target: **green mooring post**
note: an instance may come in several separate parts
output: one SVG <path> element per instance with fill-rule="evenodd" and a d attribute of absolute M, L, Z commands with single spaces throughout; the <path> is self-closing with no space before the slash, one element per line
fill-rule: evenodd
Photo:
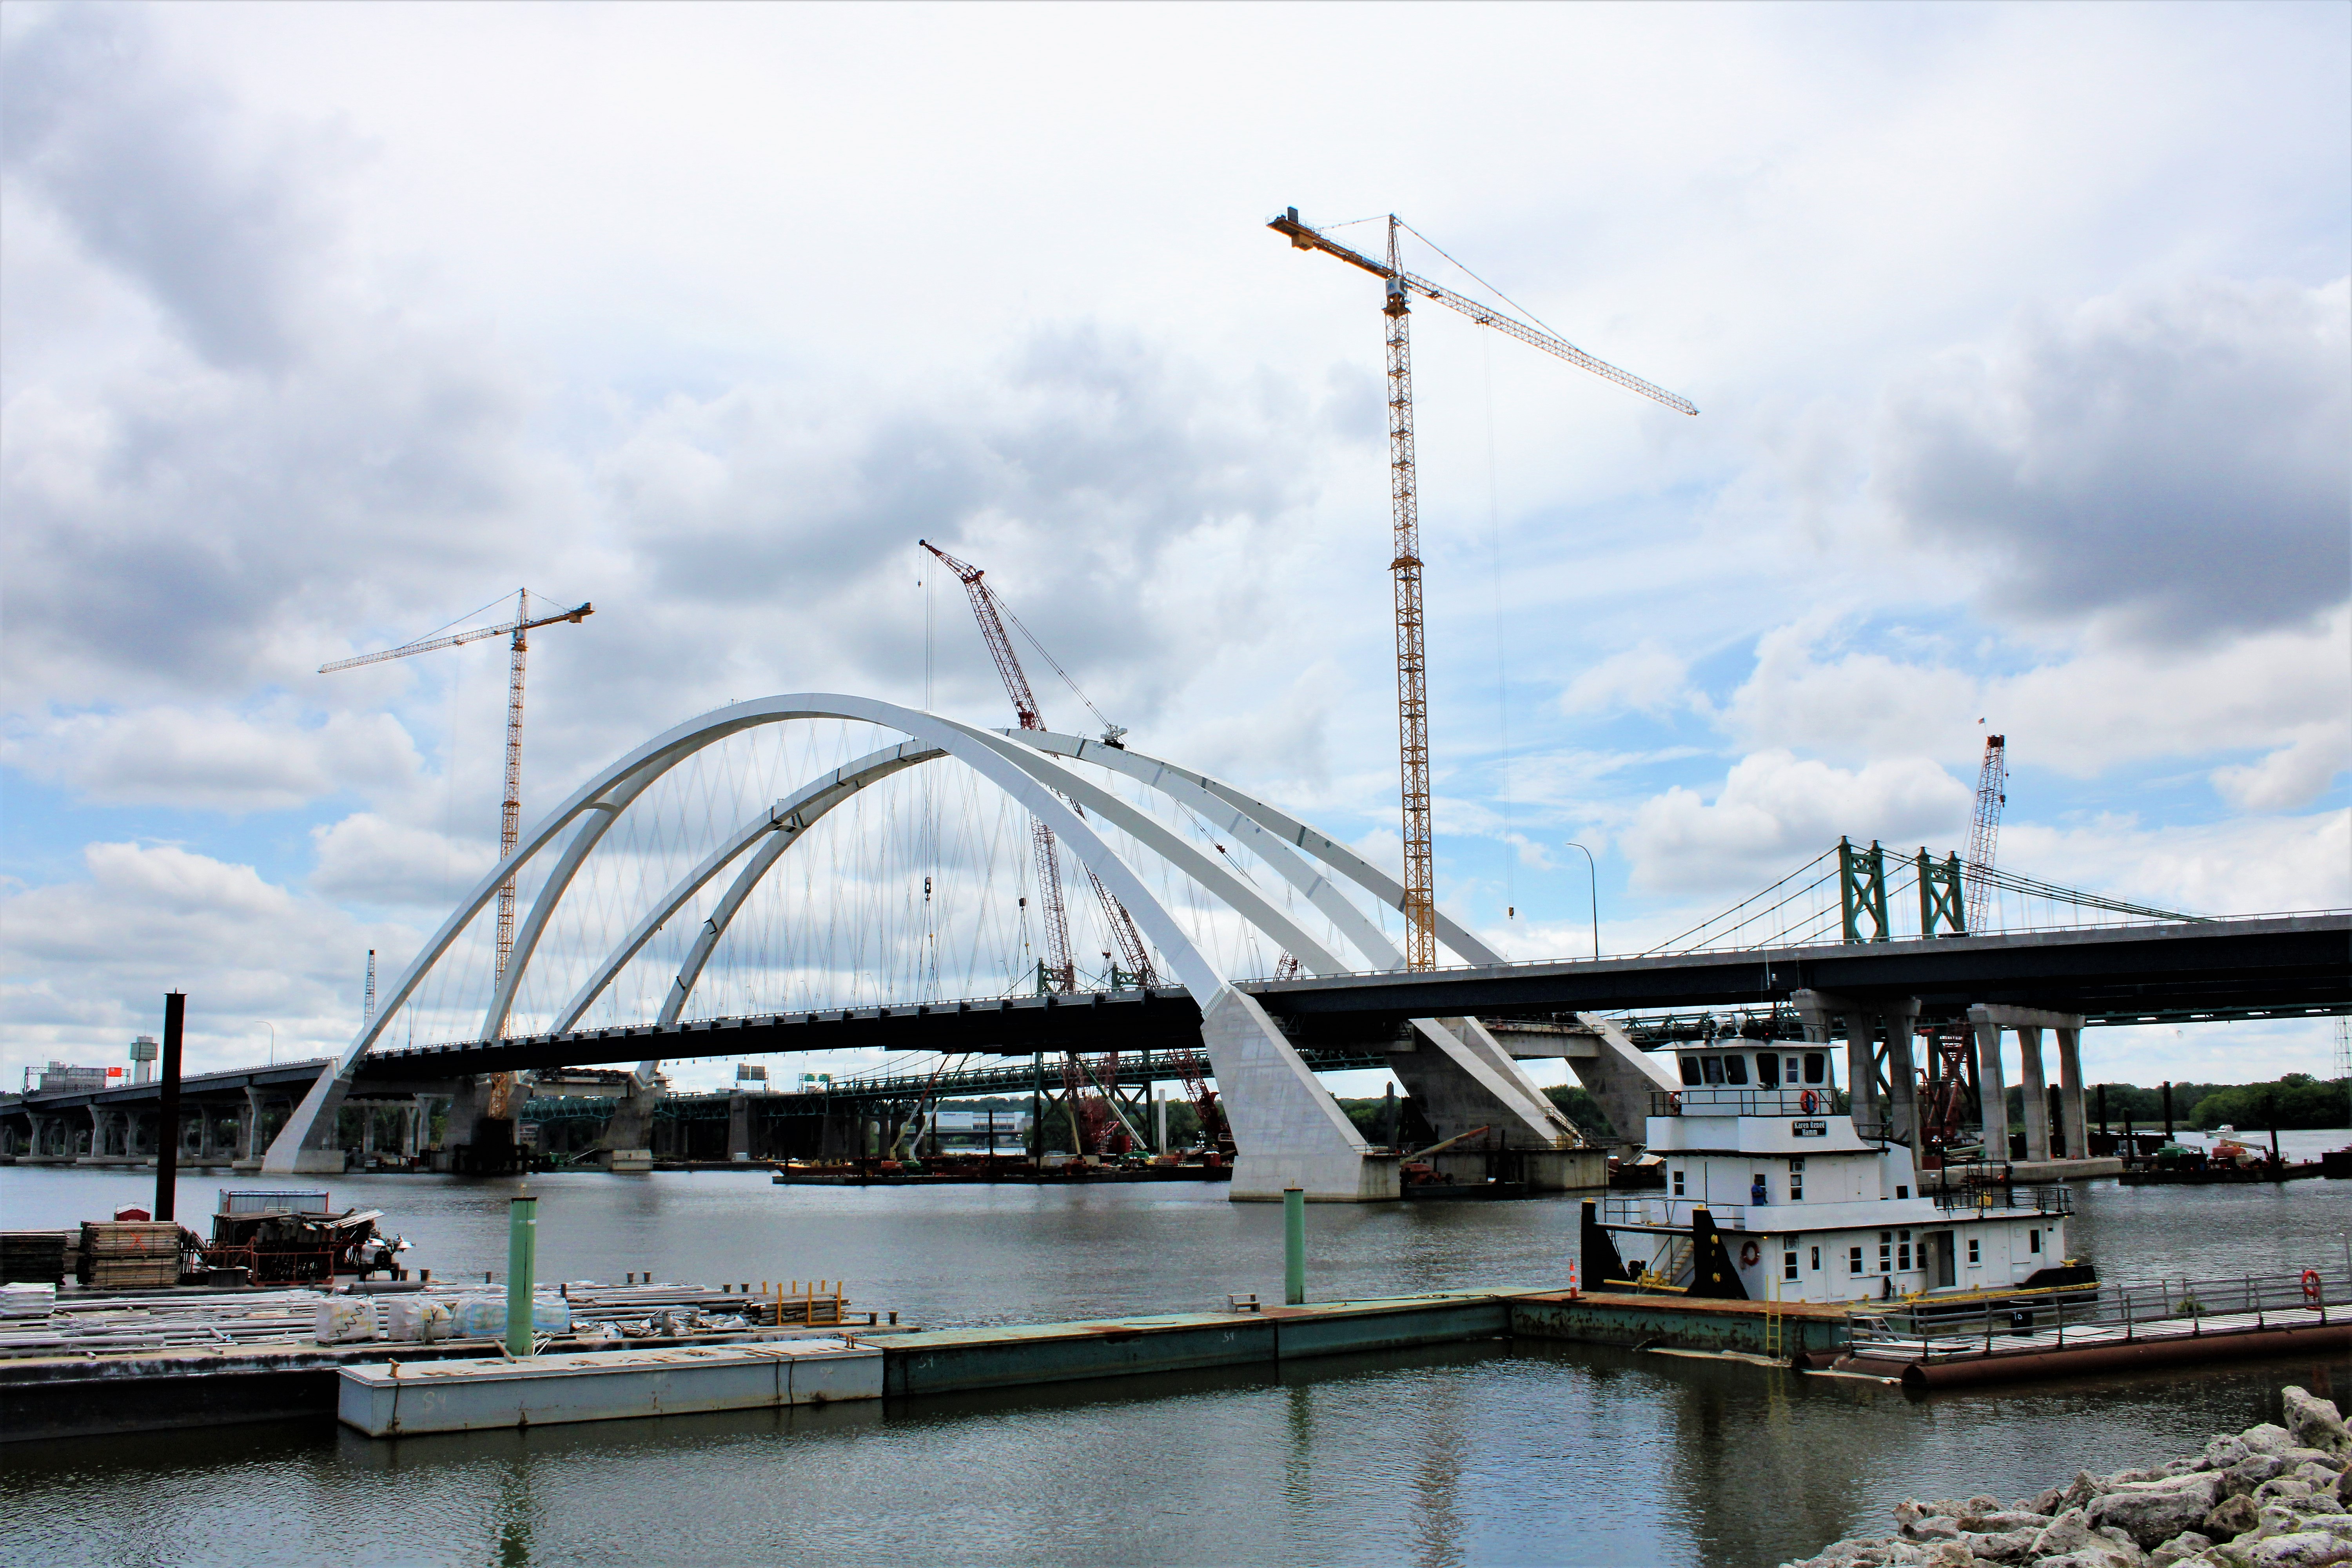
<path fill-rule="evenodd" d="M 1286 1305 L 1303 1305 L 1306 1300 L 1305 1279 L 1305 1207 L 1303 1188 L 1286 1188 L 1283 1195 L 1285 1227 L 1286 1260 L 1285 1300 Z"/>
<path fill-rule="evenodd" d="M 519 1195 L 509 1201 L 509 1256 L 506 1345 L 510 1355 L 526 1356 L 532 1352 L 531 1310 L 535 1266 L 536 1215 L 537 1198 Z"/>

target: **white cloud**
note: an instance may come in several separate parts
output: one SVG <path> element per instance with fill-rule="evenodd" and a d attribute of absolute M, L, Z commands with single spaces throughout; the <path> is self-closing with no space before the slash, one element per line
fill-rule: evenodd
<path fill-rule="evenodd" d="M 2064 826 L 2020 821 L 2002 826 L 1997 862 L 2031 877 L 2150 906 L 2193 914 L 2227 915 L 2352 907 L 2352 811 L 2336 810 L 2298 816 L 2271 816 L 2208 824 L 2162 825 L 2118 816 Z"/>
<path fill-rule="evenodd" d="M 394 794 L 405 790 L 420 773 L 420 762 L 404 728 L 389 714 L 334 714 L 315 724 L 303 724 L 281 703 L 256 716 L 213 708 L 152 707 L 127 713 L 83 713 L 54 718 L 8 738 L 0 759 L 32 776 L 66 785 L 85 800 L 108 805 L 152 805 L 236 814 L 286 809 L 351 789 Z"/>
<path fill-rule="evenodd" d="M 1641 890 L 1750 890 L 1832 847 L 1840 837 L 1900 845 L 1951 843 L 1967 827 L 1972 792 L 1932 762 L 1919 758 L 1885 760 L 1849 771 L 1779 750 L 1747 755 L 1732 767 L 1713 799 L 1679 786 L 1643 803 L 1620 841 L 1633 863 L 1633 886 Z"/>
<path fill-rule="evenodd" d="M 2302 624 L 2344 602 L 2352 584 L 2352 480 L 2343 456 L 2352 438 L 2352 280 L 2313 288 L 2199 278 L 2154 293 L 2093 299 L 2061 318 L 2028 312 L 1995 347 L 1950 353 L 1933 371 L 1891 391 L 1880 433 L 1874 480 L 1883 498 L 1919 537 L 1956 547 L 1985 563 L 1984 608 L 1995 619 L 2053 620 L 2101 616 L 2160 647 L 2201 642 L 2235 632 Z"/>
<path fill-rule="evenodd" d="M 1562 695 L 1559 706 L 1569 714 L 1631 709 L 1655 715 L 1685 700 L 1688 668 L 1686 659 L 1653 642 L 1615 653 L 1576 678 Z"/>
<path fill-rule="evenodd" d="M 2215 771 L 2211 779 L 2218 792 L 2238 809 L 2261 812 L 2294 810 L 2312 804 L 2352 762 L 2352 720 L 2303 725 L 2292 731 L 2294 739 L 2252 764 L 2226 766 Z"/>
<path fill-rule="evenodd" d="M 2151 648 L 2101 641 L 2009 674 L 1975 672 L 1938 657 L 1910 660 L 1851 645 L 1854 634 L 1811 622 L 1781 626 L 1760 638 L 1753 672 L 1724 706 L 1718 719 L 1742 744 L 1799 746 L 1845 758 L 1926 752 L 1957 766 L 1972 765 L 1986 731 L 2006 734 L 2013 765 L 2033 765 L 2086 779 L 2127 763 L 2273 745 L 2285 735 L 2310 735 L 2315 752 L 2286 765 L 2299 782 L 2327 761 L 2329 741 L 2352 702 L 2352 610 L 2337 609 L 2317 626 L 2284 627 L 2231 639 L 2217 648 Z"/>
<path fill-rule="evenodd" d="M 269 883 L 254 869 L 166 846 L 98 842 L 84 851 L 85 878 L 9 892 L 0 905 L 0 1004 L 8 1024 L 0 1039 L 0 1068 L 13 1078 L 18 1066 L 58 1058 L 115 1064 L 133 1034 L 157 1032 L 165 991 L 189 994 L 189 1071 L 209 1070 L 261 1059 L 274 1025 L 279 1059 L 326 1053 L 346 1042 L 356 1026 L 366 949 L 375 945 L 387 955 L 413 948 L 415 937 L 392 927 L 363 927 L 333 904 Z"/>
<path fill-rule="evenodd" d="M 454 839 L 442 833 L 362 811 L 310 832 L 318 858 L 308 886 L 317 895 L 366 906 L 420 908 L 445 913 L 459 894 L 496 864 L 496 850 L 486 839 Z"/>

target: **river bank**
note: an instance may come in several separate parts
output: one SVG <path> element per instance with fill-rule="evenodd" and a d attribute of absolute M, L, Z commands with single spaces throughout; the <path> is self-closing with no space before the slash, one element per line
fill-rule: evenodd
<path fill-rule="evenodd" d="M 1980 1563 L 2012 1564 L 2023 1568 L 2312 1568 L 2352 1562 L 2352 1499 L 2346 1494 L 2352 1441 L 2336 1405 L 2292 1384 L 2281 1392 L 2281 1421 L 2214 1436 L 2198 1455 L 2098 1477 L 2080 1470 L 2072 1482 L 2005 1505 L 1990 1494 L 1927 1502 L 1906 1500 L 1892 1510 L 1899 1531 L 1893 1536 L 1848 1539 L 1782 1568 L 1972 1568 Z"/>

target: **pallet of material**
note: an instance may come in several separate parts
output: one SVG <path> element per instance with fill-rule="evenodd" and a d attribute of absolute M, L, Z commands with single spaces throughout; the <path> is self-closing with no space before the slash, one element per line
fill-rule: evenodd
<path fill-rule="evenodd" d="M 0 1231 L 0 1283 L 60 1284 L 65 1276 L 68 1233 L 57 1231 Z"/>
<path fill-rule="evenodd" d="M 85 1222 L 81 1227 L 79 1278 L 83 1283 L 100 1289 L 134 1289 L 169 1287 L 178 1282 L 183 1243 L 181 1228 L 173 1222 Z"/>

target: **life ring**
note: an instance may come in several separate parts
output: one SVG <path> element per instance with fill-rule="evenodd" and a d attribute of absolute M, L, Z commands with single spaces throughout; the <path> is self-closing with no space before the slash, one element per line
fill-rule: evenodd
<path fill-rule="evenodd" d="M 2317 1270 L 2307 1268 L 2301 1274 L 2301 1284 L 2304 1296 L 2307 1303 L 2314 1305 L 2321 1305 L 2323 1295 L 2323 1280 Z"/>
<path fill-rule="evenodd" d="M 1740 1255 L 1740 1264 L 1743 1268 L 1755 1267 L 1760 1257 L 1760 1247 L 1756 1240 L 1750 1239 L 1744 1243 Z"/>
<path fill-rule="evenodd" d="M 1815 1110 L 1817 1102 L 1814 1091 L 1808 1089 L 1801 1091 L 1801 1110 L 1804 1113 L 1810 1115 Z"/>

